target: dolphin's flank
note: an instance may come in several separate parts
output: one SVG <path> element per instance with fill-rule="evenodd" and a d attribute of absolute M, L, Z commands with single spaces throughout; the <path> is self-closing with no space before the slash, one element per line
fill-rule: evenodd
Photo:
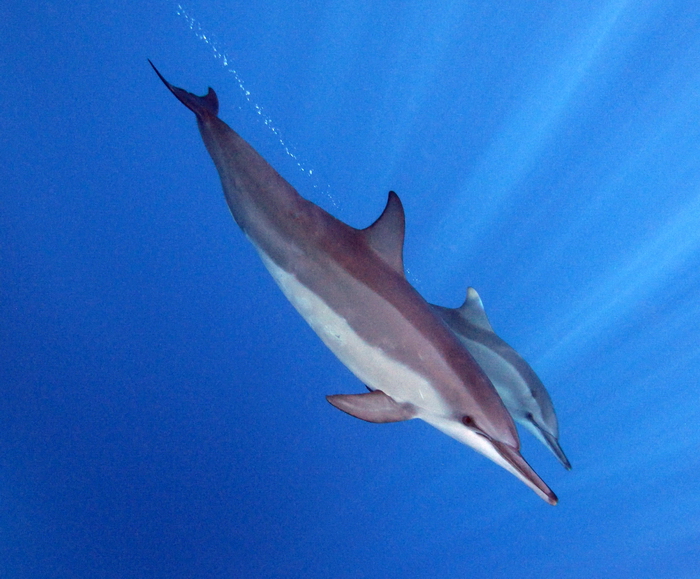
<path fill-rule="evenodd" d="M 370 393 L 327 397 L 333 405 L 356 417 L 374 422 L 388 422 L 419 418 L 472 447 L 515 475 L 551 505 L 558 501 L 555 495 L 520 455 L 516 428 L 493 385 L 460 341 L 405 279 L 402 258 L 405 214 L 397 194 L 390 192 L 385 210 L 375 223 L 362 231 L 346 225 L 300 195 L 232 129 L 217 117 L 218 101 L 212 88 L 203 98 L 171 85 L 156 71 L 169 90 L 195 114 L 200 133 L 220 175 L 226 201 L 235 220 L 254 245 L 266 267 L 289 300 L 334 354 L 370 389 Z"/>

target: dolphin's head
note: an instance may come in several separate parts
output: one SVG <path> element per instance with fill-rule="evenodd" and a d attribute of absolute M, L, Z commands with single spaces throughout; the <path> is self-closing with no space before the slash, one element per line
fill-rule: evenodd
<path fill-rule="evenodd" d="M 429 416 L 419 416 L 424 420 L 441 431 L 485 456 L 514 475 L 522 481 L 543 499 L 553 505 L 557 504 L 558 498 L 546 484 L 529 465 L 522 456 L 517 448 L 505 442 L 495 440 L 480 430 L 471 417 L 465 416 L 460 418 Z"/>
<path fill-rule="evenodd" d="M 571 470 L 571 465 L 562 448 L 558 440 L 558 433 L 550 431 L 553 430 L 547 426 L 544 421 L 539 419 L 531 413 L 528 413 L 517 420 L 525 427 L 552 452 L 567 470 Z"/>

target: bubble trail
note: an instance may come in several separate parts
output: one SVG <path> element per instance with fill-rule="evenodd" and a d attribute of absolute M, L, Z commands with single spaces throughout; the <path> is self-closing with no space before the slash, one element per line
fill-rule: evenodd
<path fill-rule="evenodd" d="M 176 10 L 177 15 L 184 19 L 188 27 L 198 39 L 209 46 L 215 59 L 233 76 L 237 85 L 246 101 L 253 109 L 267 129 L 271 131 L 287 155 L 293 160 L 299 171 L 311 180 L 312 187 L 316 193 L 327 197 L 335 208 L 340 207 L 332 195 L 328 184 L 320 185 L 319 180 L 312 169 L 303 162 L 292 146 L 287 144 L 280 131 L 263 109 L 253 98 L 251 91 L 247 89 L 239 73 L 233 65 L 232 60 L 225 51 L 220 48 L 220 44 L 214 36 L 206 31 L 203 26 L 179 3 Z"/>

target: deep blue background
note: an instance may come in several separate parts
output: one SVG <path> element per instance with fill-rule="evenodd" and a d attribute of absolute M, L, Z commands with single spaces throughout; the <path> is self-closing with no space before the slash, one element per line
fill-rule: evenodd
<path fill-rule="evenodd" d="M 700 392 L 700 12 L 695 1 L 421 1 L 191 2 L 180 11 L 174 2 L 9 2 L 0 4 L 0 577 L 10 579 L 162 577 L 675 578 L 697 577 L 700 560 Z M 145 61 L 150 57 L 173 83 L 198 93 L 215 86 L 226 119 L 305 195 L 357 228 L 378 217 L 390 188 L 400 193 L 408 218 L 405 260 L 410 281 L 431 301 L 457 307 L 468 284 L 478 288 L 495 329 L 527 357 L 547 386 L 558 410 L 561 440 L 575 468 L 568 473 L 527 433 L 522 434 L 523 453 L 561 499 L 551 508 L 507 472 L 421 422 L 370 426 L 328 406 L 324 394 L 363 391 L 287 303 L 228 214 L 214 169 L 197 133 L 193 115 L 168 94 Z"/>

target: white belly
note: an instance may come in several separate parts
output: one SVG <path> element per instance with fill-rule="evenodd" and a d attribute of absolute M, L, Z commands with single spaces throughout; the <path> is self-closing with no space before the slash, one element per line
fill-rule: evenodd
<path fill-rule="evenodd" d="M 424 376 L 393 358 L 380 348 L 369 343 L 357 334 L 344 318 L 339 315 L 316 294 L 303 285 L 296 277 L 279 267 L 265 254 L 259 250 L 260 255 L 267 269 L 295 308 L 318 335 L 324 343 L 356 377 L 373 390 L 380 390 L 398 402 L 410 402 L 419 409 L 431 413 L 442 414 L 447 411 L 444 403 Z"/>

